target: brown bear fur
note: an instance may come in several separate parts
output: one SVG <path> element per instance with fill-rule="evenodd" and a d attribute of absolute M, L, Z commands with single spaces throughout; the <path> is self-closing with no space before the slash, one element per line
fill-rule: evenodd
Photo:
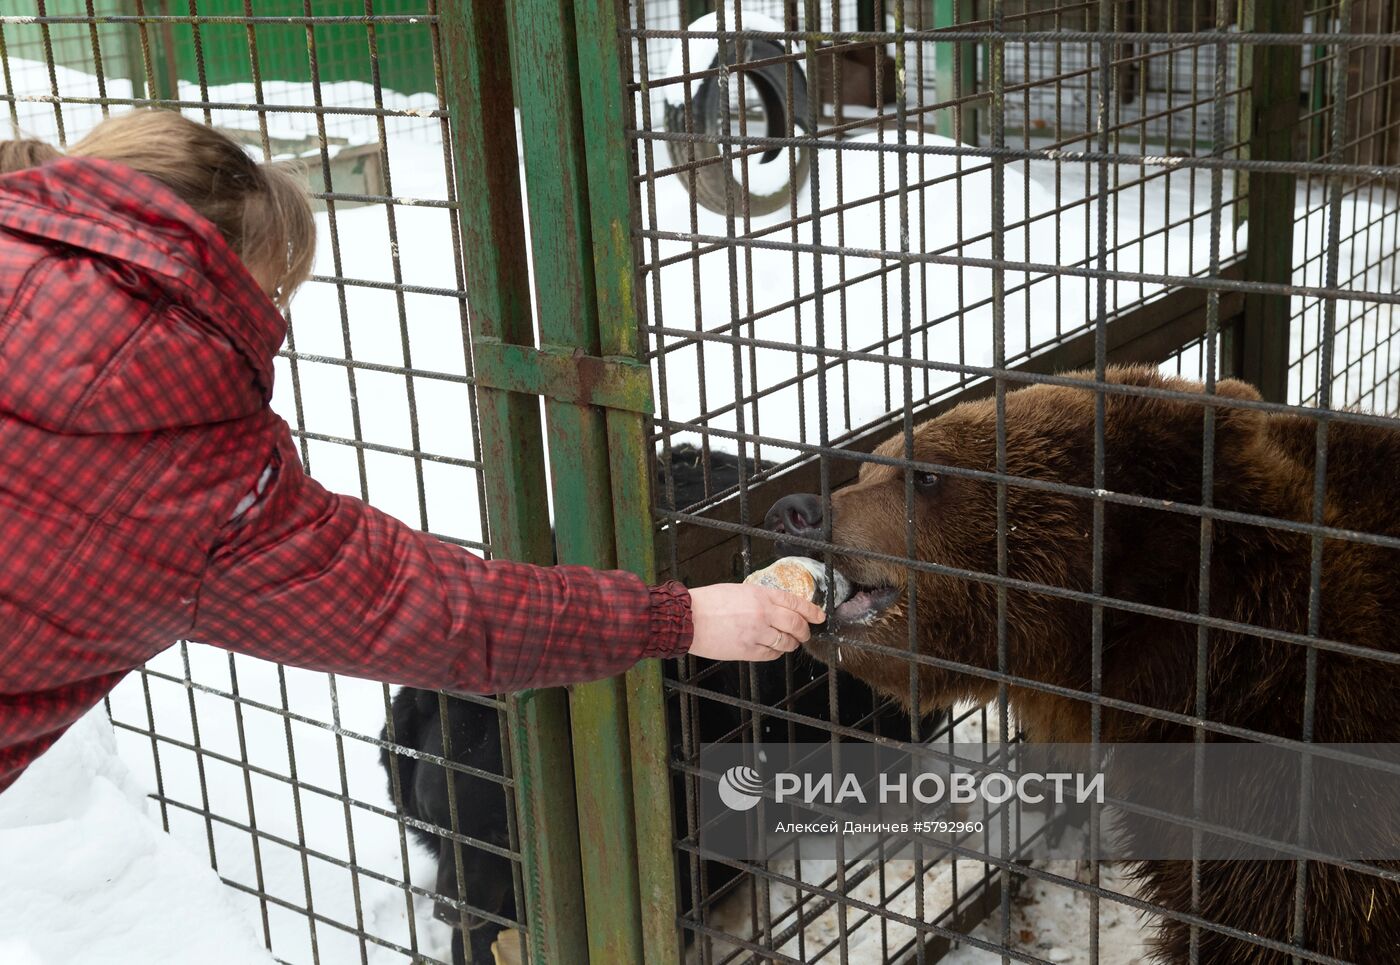
<path fill-rule="evenodd" d="M 997 587 L 954 575 L 918 571 L 837 552 L 835 566 L 861 584 L 898 586 L 905 591 L 871 626 L 843 628 L 839 666 L 888 694 L 910 700 L 910 661 L 864 650 L 861 641 L 908 650 L 908 579 L 917 575 L 917 650 L 928 656 L 991 670 L 997 669 Z M 1215 408 L 1213 500 L 1217 509 L 1310 523 L 1318 424 L 1310 418 L 1225 406 Z M 1105 489 L 1193 506 L 1202 505 L 1203 405 L 1196 402 L 1104 393 Z M 1300 634 L 1308 631 L 1311 538 L 1304 534 L 1215 519 L 1210 554 L 1210 615 L 1230 621 Z M 1202 524 L 1197 516 L 1109 503 L 1104 505 L 1104 595 L 1191 614 L 1197 613 Z M 1291 738 L 1302 738 L 1307 654 L 1295 643 L 1211 629 L 1205 719 Z M 1197 625 L 1104 607 L 1101 693 L 1110 698 L 1188 715 L 1196 713 Z M 1095 404 L 1092 390 L 1040 384 L 1007 393 L 1005 401 L 1006 471 L 1013 477 L 1093 487 Z M 1384 879 L 1313 862 L 1308 867 L 1305 949 L 1354 962 L 1400 962 L 1400 885 Z M 1012 580 L 1091 592 L 1093 499 L 1007 485 L 1007 573 Z M 1374 545 L 1330 539 L 1323 544 L 1320 637 L 1393 653 L 1400 610 L 1400 553 Z M 1332 527 L 1400 537 L 1400 432 L 1336 421 L 1328 426 L 1324 523 Z M 1009 674 L 1086 693 L 1091 690 L 1091 605 L 1013 587 L 1005 591 Z M 916 494 L 914 543 L 920 560 L 984 574 L 997 573 L 996 482 L 943 474 Z M 1318 651 L 1314 741 L 1400 742 L 1400 675 L 1395 664 Z M 1296 865 L 1292 862 L 1202 862 L 1201 919 L 1286 943 L 1291 941 Z M 906 557 L 905 474 L 902 468 L 866 463 L 857 481 L 832 495 L 832 542 L 838 547 Z M 996 408 L 990 399 L 961 405 L 915 429 L 912 455 L 920 462 L 996 472 Z M 1012 685 L 1012 711 L 1032 741 L 1088 741 L 1091 702 Z M 996 698 L 995 681 L 923 664 L 917 681 L 922 709 Z M 1185 725 L 1105 707 L 1101 717 L 1103 742 L 1190 742 L 1194 731 Z M 1146 899 L 1181 914 L 1192 912 L 1190 862 L 1145 862 L 1140 869 Z M 1199 960 L 1204 963 L 1283 963 L 1287 954 L 1201 928 Z M 1201 385 L 1134 366 L 1109 370 L 1110 383 L 1200 393 Z M 1161 961 L 1187 961 L 1190 927 L 1178 918 L 1164 915 L 1156 948 Z M 1372 833 L 1397 833 L 1396 807 L 1368 810 Z M 1258 400 L 1254 388 L 1227 379 L 1216 386 L 1220 397 Z M 831 663 L 837 658 L 829 638 L 815 637 L 808 650 Z M 877 450 L 883 457 L 904 458 L 903 436 Z M 1322 788 L 1317 808 L 1334 799 Z"/>

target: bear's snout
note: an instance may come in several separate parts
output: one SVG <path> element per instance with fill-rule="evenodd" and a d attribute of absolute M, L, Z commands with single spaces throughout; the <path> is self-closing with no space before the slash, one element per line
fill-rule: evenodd
<path fill-rule="evenodd" d="M 765 516 L 764 528 L 775 534 L 791 536 L 802 539 L 819 541 L 823 540 L 824 512 L 821 498 L 814 494 L 791 494 L 776 501 Z M 794 546 L 777 539 L 777 555 L 782 556 L 812 556 L 812 548 Z"/>

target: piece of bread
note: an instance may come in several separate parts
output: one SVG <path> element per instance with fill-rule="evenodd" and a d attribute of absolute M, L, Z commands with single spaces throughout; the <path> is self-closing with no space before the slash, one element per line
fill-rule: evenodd
<path fill-rule="evenodd" d="M 780 589 L 822 606 L 826 605 L 828 596 L 832 605 L 838 605 L 851 595 L 851 586 L 842 574 L 834 571 L 833 592 L 827 593 L 826 565 L 809 557 L 791 556 L 779 559 L 767 567 L 750 574 L 743 582 Z"/>

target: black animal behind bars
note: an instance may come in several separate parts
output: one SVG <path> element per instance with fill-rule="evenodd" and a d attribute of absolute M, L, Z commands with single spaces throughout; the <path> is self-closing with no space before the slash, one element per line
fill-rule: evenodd
<path fill-rule="evenodd" d="M 490 945 L 504 925 L 479 913 L 486 912 L 508 921 L 516 918 L 512 865 L 508 858 L 468 843 L 456 848 L 450 837 L 409 825 L 413 838 L 437 855 L 436 893 L 446 900 L 437 901 L 434 916 L 453 927 L 453 962 L 466 961 L 461 931 L 464 923 L 470 934 L 471 962 L 491 963 Z M 448 797 L 447 771 L 441 765 L 381 749 L 381 760 L 386 769 L 396 769 L 404 814 L 438 828 L 458 830 L 459 834 L 503 848 L 509 848 L 508 799 L 501 783 L 454 770 L 455 802 Z M 445 755 L 438 693 L 405 686 L 395 695 L 391 708 L 394 743 L 496 775 L 503 774 L 503 752 L 496 708 L 469 699 L 447 698 L 447 714 L 450 754 Z M 464 891 L 469 908 L 463 913 L 454 904 Z M 452 804 L 457 808 L 457 822 L 452 821 Z M 390 773 L 390 795 L 394 796 L 393 777 Z M 461 853 L 460 879 L 456 856 Z M 381 737 L 390 740 L 387 725 Z"/>
<path fill-rule="evenodd" d="M 512 866 L 507 858 L 467 843 L 457 848 L 450 837 L 409 826 L 414 838 L 438 855 L 437 893 L 447 900 L 437 902 L 436 916 L 454 927 L 453 962 L 463 962 L 468 948 L 474 962 L 491 962 L 490 947 L 503 926 L 482 911 L 505 920 L 517 919 Z M 831 714 L 827 669 L 801 656 L 789 675 L 784 661 L 747 665 L 723 664 L 712 667 L 700 686 L 722 697 L 740 698 L 823 721 Z M 473 701 L 448 697 L 446 701 L 451 761 L 494 774 L 502 773 L 503 756 L 496 708 Z M 439 828 L 452 828 L 445 768 L 384 749 L 380 757 L 386 769 L 397 768 L 404 814 Z M 454 771 L 459 835 L 508 848 L 508 798 L 499 782 Z M 707 456 L 694 446 L 680 445 L 669 454 L 675 506 L 684 508 L 739 484 L 739 464 L 737 456 L 716 452 Z M 438 693 L 403 687 L 392 702 L 394 743 L 436 756 L 444 756 Z M 897 737 L 909 736 L 910 718 L 856 679 L 842 674 L 836 678 L 839 723 Z M 744 712 L 733 704 L 701 697 L 694 719 L 700 743 L 737 738 L 744 726 Z M 729 865 L 707 862 L 702 888 L 712 896 L 740 873 Z M 813 725 L 796 724 L 790 738 L 798 742 L 826 742 L 831 734 Z M 787 721 L 767 716 L 763 720 L 764 740 L 789 740 Z M 680 903 L 683 911 L 693 906 L 691 875 L 680 875 Z M 469 938 L 464 944 L 460 930 L 458 851 Z M 667 701 L 672 741 L 679 741 L 680 727 L 678 701 Z M 665 473 L 657 474 L 661 503 L 667 504 Z M 673 798 L 684 800 L 680 776 L 674 779 Z M 678 819 L 677 835 L 686 833 Z"/>

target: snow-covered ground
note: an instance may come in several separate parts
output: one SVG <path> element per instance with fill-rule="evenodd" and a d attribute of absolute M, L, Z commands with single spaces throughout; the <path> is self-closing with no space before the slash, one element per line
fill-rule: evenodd
<path fill-rule="evenodd" d="M 696 342 L 679 331 L 724 331 L 732 317 L 762 316 L 741 325 L 742 338 L 806 347 L 846 348 L 878 357 L 831 368 L 825 378 L 829 438 L 862 426 L 903 406 L 902 374 L 896 361 L 904 358 L 980 366 L 992 365 L 992 269 L 944 264 L 914 264 L 909 271 L 908 304 L 914 327 L 908 354 L 903 339 L 904 294 L 897 269 L 843 285 L 893 264 L 875 254 L 792 255 L 791 251 L 741 247 L 737 257 L 736 312 L 732 310 L 727 251 L 679 260 L 660 269 L 661 301 L 651 300 L 651 321 L 668 330 L 656 368 L 664 367 L 666 417 L 676 422 L 699 421 L 709 428 L 735 431 L 736 355 L 743 398 L 762 397 L 745 405 L 746 430 L 777 438 L 814 443 L 820 439 L 819 382 L 815 356 L 784 348 L 740 349 L 722 341 Z M 917 186 L 903 201 L 898 195 L 900 155 L 876 150 L 875 134 L 848 140 L 848 152 L 816 151 L 813 174 L 799 199 L 799 212 L 811 211 L 813 184 L 821 194 L 822 219 L 761 236 L 765 241 L 881 252 L 900 250 L 901 203 L 907 204 L 910 250 L 971 259 L 993 258 L 991 173 L 985 161 L 936 154 L 904 156 L 906 184 Z M 1053 167 L 1017 164 L 1004 170 L 1004 253 L 1010 261 L 1047 264 L 1081 264 L 1094 249 L 1098 206 L 1082 169 L 1063 168 L 1060 197 L 1082 202 L 1060 218 L 1044 216 L 1056 206 Z M 1179 172 L 1154 182 L 1144 204 L 1132 190 L 1111 203 L 1121 264 L 1125 270 L 1190 274 L 1209 265 L 1209 218 L 1201 213 L 1199 191 L 1193 220 L 1188 177 Z M 1011 357 L 1081 327 L 1093 318 L 1097 284 L 1089 279 L 1005 271 L 1006 354 Z M 691 232 L 689 197 L 673 176 L 655 184 L 656 225 L 665 232 Z M 915 401 L 959 381 L 958 372 L 915 369 Z M 1109 282 L 1108 306 L 1138 300 L 1161 286 Z M 700 208 L 693 234 L 716 237 L 728 234 L 725 216 Z M 662 263 L 691 249 L 686 240 L 662 240 L 648 257 Z M 751 220 L 755 234 L 790 217 L 786 210 Z M 1125 242 L 1138 227 L 1139 205 L 1146 230 L 1161 232 L 1144 244 Z M 954 146 L 947 138 L 927 133 L 921 143 L 933 148 Z M 1226 231 L 1222 256 L 1233 254 L 1233 233 Z M 1174 227 L 1162 230 L 1169 196 Z M 650 208 L 649 185 L 643 185 L 643 209 Z M 816 298 L 818 269 L 825 295 Z M 698 301 L 691 293 L 698 274 Z"/>
<path fill-rule="evenodd" d="M 849 961 L 875 964 L 911 946 L 916 929 L 889 916 L 916 918 L 920 896 L 930 920 L 953 906 L 955 895 L 960 908 L 977 901 L 988 868 L 974 860 L 941 861 L 924 873 L 921 888 L 911 882 L 913 862 L 855 863 L 846 867 L 847 880 L 861 879 L 845 891 L 850 900 L 884 910 L 882 915 L 847 906 L 830 907 L 777 950 L 797 960 L 824 952 L 821 961 L 842 959 L 836 950 L 844 946 Z M 1087 937 L 1093 929 L 1094 917 L 1087 892 L 1068 884 L 1027 877 L 1010 901 L 1009 948 L 1056 963 L 1087 965 L 1090 961 Z M 1103 897 L 1098 909 L 1099 961 L 1105 965 L 1141 965 L 1147 961 L 1147 924 L 1135 908 Z M 982 943 L 958 942 L 941 961 L 953 965 L 993 965 L 1002 961 L 1001 954 L 984 946 L 1002 946 L 1001 914 L 995 908 L 967 934 Z M 835 861 L 804 860 L 798 869 L 793 862 L 774 863 L 772 872 L 802 881 L 806 908 L 813 906 L 816 889 L 835 890 Z M 751 921 L 751 887 L 739 888 L 709 924 L 750 940 L 757 940 Z M 1102 862 L 1098 885 L 1113 893 L 1136 896 L 1124 863 Z M 792 920 L 777 916 L 797 902 L 797 888 L 775 883 L 768 891 L 776 929 L 787 929 Z M 1082 883 L 1088 883 L 1088 865 L 1070 861 L 1036 861 L 1031 868 Z M 736 949 L 718 937 L 708 943 L 714 960 L 720 960 Z M 693 948 L 689 960 L 699 962 L 703 953 Z"/>
<path fill-rule="evenodd" d="M 1010 948 L 1053 962 L 1086 965 L 1091 961 L 1087 937 L 1097 929 L 1099 944 L 1097 961 L 1103 965 L 1144 965 L 1149 961 L 1146 925 L 1151 924 L 1134 908 L 1108 898 L 1100 899 L 1096 920 L 1087 891 L 1036 878 L 1027 878 L 1011 901 Z M 1098 885 L 1111 892 L 1136 897 L 1134 882 L 1128 876 L 1128 866 L 1115 862 L 1102 862 Z M 961 944 L 941 960 L 946 965 L 993 965 L 1002 961 L 1000 954 L 972 944 Z M 1034 862 L 1032 868 L 1087 884 L 1087 867 L 1072 861 Z M 995 912 L 969 934 L 993 945 L 1002 944 L 1001 916 Z"/>
<path fill-rule="evenodd" d="M 372 743 L 384 719 L 387 691 L 380 683 L 303 672 L 186 643 L 152 661 L 153 675 L 128 677 L 110 697 L 111 719 L 168 737 L 160 742 L 89 717 L 0 801 L 0 961 L 52 965 L 80 961 L 265 962 L 264 943 L 284 962 L 407 962 L 393 946 L 445 958 L 448 934 L 423 900 L 409 901 L 395 880 L 431 884 L 430 860 L 401 835 Z M 357 369 L 352 388 L 342 359 L 462 376 L 467 370 L 460 303 L 453 297 L 313 282 L 293 303 L 293 334 L 298 355 L 324 358 L 280 359 L 275 408 L 310 434 L 364 440 L 363 469 L 356 448 L 331 442 L 308 442 L 309 468 L 326 486 L 366 498 L 417 527 L 472 542 L 481 539 L 478 475 L 470 468 L 383 451 L 414 448 L 459 460 L 474 458 L 470 390 L 463 382 Z M 841 345 L 899 359 L 902 301 L 897 273 L 816 297 L 818 266 L 825 287 L 887 264 L 872 255 L 794 255 L 784 250 L 742 249 L 733 296 L 725 250 L 663 268 L 649 320 L 669 330 L 726 331 L 732 317 L 771 312 L 740 329 L 744 337 L 786 343 Z M 321 275 L 449 289 L 458 287 L 448 210 L 404 203 L 393 208 L 398 244 L 393 244 L 383 206 L 340 209 L 332 232 L 324 213 L 316 270 Z M 1202 271 L 1209 259 L 1208 176 L 1181 170 L 1115 196 L 1107 215 L 1122 270 L 1187 274 Z M 795 353 L 769 348 L 754 351 L 667 335 L 657 359 L 658 406 L 671 420 L 733 430 L 735 395 L 751 396 L 799 375 Z M 1053 265 L 1080 262 L 1096 251 L 1094 186 L 1080 168 L 1008 165 L 1004 196 L 1006 257 Z M 886 250 L 899 248 L 900 199 L 874 199 L 900 180 L 896 157 L 860 148 L 868 136 L 840 154 L 822 150 L 798 207 L 810 212 L 812 184 L 820 185 L 822 207 L 844 201 L 845 213 L 768 236 L 770 240 Z M 991 272 L 984 268 L 915 265 L 908 290 L 913 318 L 943 319 L 912 341 L 917 358 L 982 365 L 991 363 Z M 955 158 L 930 155 L 907 162 L 910 183 L 928 182 L 907 197 L 911 250 L 990 258 L 990 174 L 958 176 Z M 1032 276 L 1033 286 L 1005 299 L 1007 353 L 1013 355 L 1092 319 L 1097 284 L 1077 277 Z M 879 361 L 854 361 L 825 378 L 829 437 L 864 424 L 901 406 L 899 369 Z M 385 119 L 395 197 L 445 200 L 446 174 L 436 129 L 412 115 Z M 1393 291 L 1396 201 L 1380 197 L 1345 202 L 1341 235 L 1371 223 L 1356 245 L 1346 241 L 1341 265 L 1369 266 L 1351 286 Z M 1035 884 L 1015 906 L 1017 940 L 1081 960 L 1087 902 Z M 818 383 L 807 358 L 801 381 L 746 406 L 745 427 L 782 440 L 819 440 Z M 692 225 L 689 198 L 674 176 L 642 188 L 647 224 L 663 231 L 725 236 L 726 219 L 700 208 Z M 326 133 L 347 145 L 377 141 L 375 118 L 330 113 Z M 23 100 L 18 107 L 24 133 L 54 139 L 58 129 L 53 105 Z M 269 114 L 272 136 L 291 143 L 316 133 L 311 115 Z M 17 92 L 49 94 L 48 68 L 10 62 Z M 321 90 L 326 105 L 366 106 L 367 86 L 335 83 Z M 1324 216 L 1314 212 L 1298 235 L 1297 264 L 1326 237 Z M 65 105 L 64 128 L 71 141 L 100 118 L 98 108 Z M 1389 306 L 1366 315 L 1372 341 L 1345 350 L 1358 355 L 1391 331 Z M 268 103 L 309 104 L 304 86 L 268 84 Z M 1137 282 L 1108 284 L 1109 307 L 1152 294 Z M 90 94 L 91 77 L 59 70 L 60 93 Z M 434 107 L 431 98 L 385 95 L 386 107 L 409 112 Z M 214 122 L 247 130 L 258 127 L 252 112 L 218 111 Z M 1100 922 L 1138 949 L 1133 914 Z M 956 375 L 933 371 L 915 381 L 918 396 L 950 383 Z M 214 101 L 251 102 L 250 87 L 211 90 Z M 662 259 L 688 252 L 688 241 L 660 240 L 653 251 Z M 878 961 L 877 942 L 852 947 L 852 962 Z M 1071 200 L 1082 202 L 1064 217 L 1025 221 Z M 1297 277 L 1321 283 L 1321 261 L 1314 257 Z M 1375 353 L 1384 372 L 1395 369 L 1392 346 Z M 249 891 L 218 886 L 211 865 Z M 1026 273 L 1007 270 L 1007 290 L 1024 285 Z M 1365 306 L 1342 302 L 1339 326 Z M 1299 354 L 1318 338 L 1300 325 Z M 1221 257 L 1244 238 L 1226 230 Z M 338 921 L 390 944 L 364 942 Z M 952 961 L 982 961 L 965 948 Z M 754 219 L 753 231 L 785 218 Z M 161 788 L 165 806 L 143 797 Z"/>
<path fill-rule="evenodd" d="M 130 965 L 136 963 L 228 962 L 249 963 L 272 961 L 240 912 L 239 901 L 184 839 L 164 833 L 153 818 L 147 783 L 136 779 L 118 755 L 107 715 L 100 706 L 89 713 L 0 797 L 0 960 L 10 965 Z"/>

